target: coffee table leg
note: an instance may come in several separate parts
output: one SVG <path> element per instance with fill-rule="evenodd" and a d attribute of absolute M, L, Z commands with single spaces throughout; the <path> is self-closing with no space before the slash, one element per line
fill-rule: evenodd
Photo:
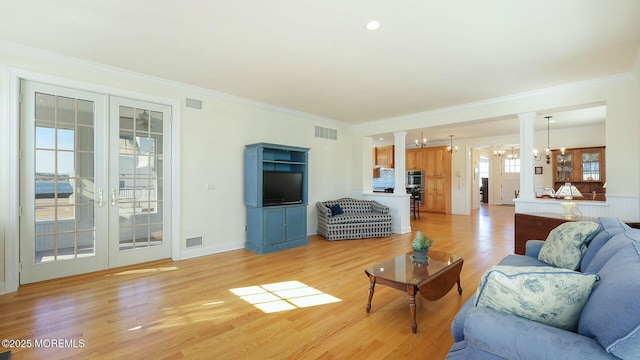
<path fill-rule="evenodd" d="M 462 289 L 460 279 L 460 277 L 458 277 L 457 283 L 458 287 L 458 292 L 460 296 L 462 293 Z"/>
<path fill-rule="evenodd" d="M 409 299 L 409 304 L 411 316 L 411 325 L 412 331 L 414 334 L 417 332 L 416 311 L 416 295 L 417 289 L 414 285 L 410 285 L 408 286 L 407 287 L 407 291 L 410 296 Z"/>
<path fill-rule="evenodd" d="M 376 281 L 376 277 L 373 275 L 369 275 L 370 283 L 370 285 L 368 297 L 368 302 L 366 306 L 366 312 L 369 313 L 371 308 L 371 304 L 372 298 L 374 294 L 374 290 Z"/>

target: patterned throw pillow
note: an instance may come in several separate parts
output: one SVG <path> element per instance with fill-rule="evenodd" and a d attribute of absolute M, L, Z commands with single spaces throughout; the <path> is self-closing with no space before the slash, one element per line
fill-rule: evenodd
<path fill-rule="evenodd" d="M 558 328 L 573 331 L 577 328 L 581 312 L 591 292 L 593 285 L 600 277 L 595 274 L 585 274 L 569 270 L 551 267 L 525 266 L 494 266 L 484 274 L 478 288 L 475 301 L 475 306 L 490 308 L 502 312 L 512 314 Z"/>
<path fill-rule="evenodd" d="M 554 266 L 574 270 L 578 269 L 581 259 L 587 249 L 587 245 L 599 231 L 600 227 L 599 223 L 588 221 L 582 221 L 578 222 L 567 222 L 560 225 L 550 232 L 539 253 L 538 259 Z"/>

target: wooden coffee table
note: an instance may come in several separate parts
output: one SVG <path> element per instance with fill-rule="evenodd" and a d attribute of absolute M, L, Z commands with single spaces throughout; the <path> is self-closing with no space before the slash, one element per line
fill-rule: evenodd
<path fill-rule="evenodd" d="M 460 274 L 464 260 L 459 256 L 444 252 L 434 250 L 430 250 L 428 254 L 430 258 L 429 263 L 415 263 L 412 259 L 412 253 L 403 254 L 366 268 L 365 273 L 370 281 L 370 285 L 366 310 L 369 314 L 376 283 L 382 284 L 399 290 L 406 291 L 409 295 L 409 305 L 411 316 L 411 326 L 413 334 L 417 332 L 416 314 L 416 295 L 419 291 L 425 299 L 432 301 L 439 299 L 449 292 L 457 282 L 458 294 L 462 295 L 462 289 L 460 283 Z"/>

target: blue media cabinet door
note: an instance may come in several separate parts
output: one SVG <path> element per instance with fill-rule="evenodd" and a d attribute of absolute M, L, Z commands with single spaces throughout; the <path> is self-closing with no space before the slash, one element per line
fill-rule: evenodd
<path fill-rule="evenodd" d="M 306 226 L 306 206 L 295 206 L 293 207 L 288 207 L 286 213 L 285 225 L 286 231 L 286 237 L 288 241 L 300 239 L 306 239 Z"/>
<path fill-rule="evenodd" d="M 264 245 L 266 246 L 284 242 L 286 240 L 285 227 L 285 215 L 286 213 L 285 208 L 275 207 L 271 208 L 264 208 Z"/>

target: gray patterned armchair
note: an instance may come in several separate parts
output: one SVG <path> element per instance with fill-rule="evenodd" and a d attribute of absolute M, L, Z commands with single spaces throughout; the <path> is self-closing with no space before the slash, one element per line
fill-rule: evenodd
<path fill-rule="evenodd" d="M 341 199 L 316 203 L 318 214 L 318 234 L 324 237 L 328 240 L 354 239 L 391 236 L 391 216 L 389 213 L 389 208 L 374 201 L 362 200 L 351 198 L 341 198 Z M 332 211 L 331 207 L 337 204 L 339 205 L 343 213 L 332 215 Z"/>

